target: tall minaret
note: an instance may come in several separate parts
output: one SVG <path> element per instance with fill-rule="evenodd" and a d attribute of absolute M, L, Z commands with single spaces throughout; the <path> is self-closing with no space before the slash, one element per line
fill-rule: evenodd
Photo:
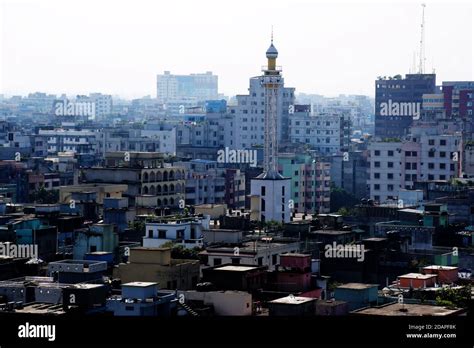
<path fill-rule="evenodd" d="M 278 124 L 277 120 L 278 116 L 278 100 L 280 91 L 283 87 L 283 83 L 281 74 L 281 69 L 276 66 L 276 60 L 278 56 L 278 52 L 273 44 L 273 34 L 272 32 L 271 44 L 266 53 L 268 65 L 262 69 L 263 75 L 259 78 L 264 91 L 265 98 L 264 133 L 264 169 L 263 173 L 255 178 L 251 179 L 251 219 L 264 222 L 275 221 L 286 223 L 290 221 L 290 213 L 291 182 L 290 178 L 283 177 L 278 171 Z"/>
<path fill-rule="evenodd" d="M 278 135 L 278 124 L 277 120 L 278 116 L 278 92 L 283 86 L 281 75 L 280 76 L 281 69 L 276 67 L 276 60 L 278 56 L 278 52 L 273 43 L 273 31 L 272 29 L 271 44 L 266 53 L 268 65 L 262 69 L 263 75 L 261 78 L 261 83 L 265 91 L 265 108 L 264 131 L 264 171 L 273 176 L 277 169 Z"/>

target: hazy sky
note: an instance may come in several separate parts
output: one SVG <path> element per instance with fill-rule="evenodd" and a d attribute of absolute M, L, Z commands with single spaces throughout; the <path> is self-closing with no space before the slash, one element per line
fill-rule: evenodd
<path fill-rule="evenodd" d="M 258 75 L 265 62 L 265 52 L 269 45 L 271 26 L 274 26 L 275 45 L 280 52 L 278 65 L 282 65 L 287 86 L 294 87 L 300 92 L 333 95 L 341 93 L 374 94 L 374 81 L 378 75 L 408 74 L 413 63 L 413 53 L 419 49 L 421 13 L 421 1 L 378 1 L 252 0 L 54 0 L 21 1 L 1 0 L 0 65 L 0 94 L 23 94 L 36 91 L 52 93 L 82 94 L 98 92 L 134 97 L 156 94 L 156 75 L 166 70 L 179 74 L 212 71 L 219 76 L 219 91 L 228 95 L 247 93 L 249 77 Z M 473 7 L 470 1 L 434 1 L 426 1 L 426 69 L 429 73 L 435 67 L 439 83 L 444 80 L 473 80 Z"/>

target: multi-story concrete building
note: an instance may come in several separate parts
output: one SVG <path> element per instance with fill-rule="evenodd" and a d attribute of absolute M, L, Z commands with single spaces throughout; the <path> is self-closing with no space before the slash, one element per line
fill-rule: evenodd
<path fill-rule="evenodd" d="M 100 138 L 101 134 L 98 130 L 78 129 L 68 129 L 64 128 L 48 129 L 44 128 L 38 130 L 38 135 L 35 140 L 43 139 L 47 146 L 47 153 L 56 155 L 59 152 L 73 152 L 78 154 L 93 155 L 99 154 L 100 148 Z"/>
<path fill-rule="evenodd" d="M 293 211 L 301 213 L 328 213 L 330 210 L 330 177 L 329 172 L 330 164 L 319 160 L 309 155 L 287 154 L 279 154 L 279 170 L 284 177 L 291 178 L 291 196 L 294 206 Z"/>
<path fill-rule="evenodd" d="M 113 184 L 126 183 L 128 187 L 125 194 L 129 199 L 132 206 L 135 202 L 135 197 L 144 195 L 155 197 L 156 208 L 164 208 L 168 207 L 175 208 L 179 206 L 179 201 L 184 200 L 185 180 L 184 182 L 185 174 L 183 167 L 173 166 L 165 162 L 165 157 L 163 154 L 154 152 L 111 152 L 106 154 L 104 167 L 96 167 L 88 168 L 83 171 L 84 177 L 84 182 L 91 183 L 106 183 Z"/>
<path fill-rule="evenodd" d="M 114 268 L 114 277 L 119 278 L 124 282 L 136 281 L 147 282 L 157 282 L 164 288 L 172 290 L 180 289 L 181 290 L 193 289 L 199 280 L 200 270 L 200 264 L 199 260 L 175 259 L 171 257 L 171 248 L 155 248 L 138 247 L 130 249 L 129 263 L 121 263 L 118 267 Z"/>
<path fill-rule="evenodd" d="M 157 218 L 153 221 L 146 221 L 145 235 L 143 238 L 143 246 L 151 248 L 161 247 L 164 244 L 171 241 L 175 243 L 180 244 L 188 248 L 198 247 L 202 247 L 203 243 L 203 230 L 209 230 L 210 217 L 206 216 L 202 218 L 196 216 L 194 217 L 172 217 Z"/>
<path fill-rule="evenodd" d="M 367 198 L 368 194 L 367 184 L 368 172 L 367 151 L 348 151 L 347 153 L 331 157 L 331 181 L 338 187 L 343 189 L 354 196 L 359 199 Z"/>
<path fill-rule="evenodd" d="M 225 145 L 237 149 L 249 149 L 256 145 L 260 146 L 264 144 L 265 93 L 265 88 L 262 84 L 262 77 L 258 76 L 250 78 L 249 95 L 237 95 L 237 105 L 228 107 L 230 115 L 233 116 L 233 121 L 229 123 L 230 129 L 225 133 L 225 138 L 229 140 Z M 293 110 L 295 101 L 294 88 L 284 87 L 284 78 L 280 75 L 277 96 L 278 103 L 277 108 L 277 122 L 278 142 L 289 140 L 288 130 L 290 113 Z M 275 67 L 276 71 L 281 71 L 281 67 Z"/>
<path fill-rule="evenodd" d="M 460 118 L 465 119 L 474 117 L 474 81 L 446 81 L 442 83 L 442 91 L 444 99 L 444 103 L 446 110 L 446 117 Z"/>
<path fill-rule="evenodd" d="M 204 260 L 205 266 L 216 266 L 229 264 L 255 266 L 267 266 L 269 270 L 274 270 L 280 263 L 280 255 L 290 253 L 299 253 L 299 242 L 292 242 L 288 243 L 268 241 L 254 241 L 241 244 L 237 246 L 219 246 L 219 245 L 207 247 L 206 250 L 200 253 Z"/>
<path fill-rule="evenodd" d="M 160 102 L 167 103 L 169 100 L 185 98 L 192 98 L 198 101 L 204 101 L 218 98 L 218 76 L 212 74 L 212 72 L 207 72 L 203 74 L 177 75 L 172 74 L 168 71 L 163 72 L 165 73 L 157 76 L 157 97 Z"/>
<path fill-rule="evenodd" d="M 405 140 L 399 140 L 393 139 L 388 142 L 375 142 L 369 145 L 369 176 L 368 183 L 370 191 L 370 197 L 376 201 L 381 202 L 393 200 L 398 200 L 399 189 L 412 189 L 415 182 L 441 180 L 448 180 L 460 176 L 462 169 L 462 139 L 461 134 L 444 134 L 414 133 Z"/>
<path fill-rule="evenodd" d="M 89 93 L 89 98 L 93 103 L 94 101 L 95 107 L 96 119 L 100 120 L 105 118 L 110 115 L 111 115 L 112 111 L 113 104 L 112 97 L 111 95 L 106 95 L 99 93 L 91 93 L 90 95 Z"/>
<path fill-rule="evenodd" d="M 339 154 L 348 149 L 350 142 L 350 117 L 344 114 L 334 115 L 320 114 L 312 116 L 309 111 L 296 112 L 289 117 L 290 141 L 293 142 L 308 144 L 321 153 L 325 155 Z"/>
<path fill-rule="evenodd" d="M 107 128 L 102 130 L 100 146 L 102 155 L 105 156 L 106 152 L 118 151 L 157 152 L 172 155 L 176 154 L 176 129 L 173 127 L 168 127 L 165 129 L 155 129 L 151 128 L 145 129 L 131 129 L 123 127 L 118 127 L 114 128 Z"/>
<path fill-rule="evenodd" d="M 385 138 L 396 137 L 408 134 L 408 130 L 411 125 L 413 120 L 420 117 L 422 98 L 424 94 L 434 94 L 436 91 L 436 74 L 407 74 L 404 79 L 400 75 L 393 77 L 386 78 L 379 77 L 375 82 L 375 137 Z"/>
<path fill-rule="evenodd" d="M 226 204 L 231 208 L 243 208 L 245 204 L 245 175 L 237 169 L 219 168 L 217 161 L 201 160 L 198 159 L 187 162 L 179 162 L 175 164 L 186 168 L 186 204 L 192 205 L 205 204 Z"/>

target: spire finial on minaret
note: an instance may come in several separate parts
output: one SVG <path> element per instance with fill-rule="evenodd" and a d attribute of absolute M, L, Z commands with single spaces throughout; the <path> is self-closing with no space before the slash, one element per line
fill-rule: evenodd
<path fill-rule="evenodd" d="M 271 44 L 273 44 L 273 24 L 271 27 Z"/>

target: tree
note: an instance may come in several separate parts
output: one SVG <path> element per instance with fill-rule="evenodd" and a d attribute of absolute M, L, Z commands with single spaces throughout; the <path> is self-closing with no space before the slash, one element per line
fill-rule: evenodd
<path fill-rule="evenodd" d="M 138 220 L 134 220 L 133 222 L 129 223 L 129 227 L 134 230 L 138 233 L 142 235 L 145 235 L 145 228 L 146 226 L 144 221 Z"/>
<path fill-rule="evenodd" d="M 43 204 L 53 204 L 58 202 L 59 198 L 59 192 L 58 190 L 54 190 L 48 191 L 42 186 L 37 190 L 33 192 L 30 196 L 30 200 L 36 203 Z"/>
<path fill-rule="evenodd" d="M 331 212 L 338 211 L 342 208 L 346 208 L 347 212 L 352 208 L 359 203 L 359 200 L 353 195 L 341 188 L 333 186 L 331 189 L 330 198 L 330 208 Z M 345 214 L 340 214 L 343 215 Z"/>
<path fill-rule="evenodd" d="M 462 308 L 467 307 L 471 298 L 471 286 L 470 285 L 460 288 L 462 289 L 445 288 L 439 292 L 439 294 L 436 298 L 436 305 L 441 306 L 445 306 L 451 308 Z"/>

